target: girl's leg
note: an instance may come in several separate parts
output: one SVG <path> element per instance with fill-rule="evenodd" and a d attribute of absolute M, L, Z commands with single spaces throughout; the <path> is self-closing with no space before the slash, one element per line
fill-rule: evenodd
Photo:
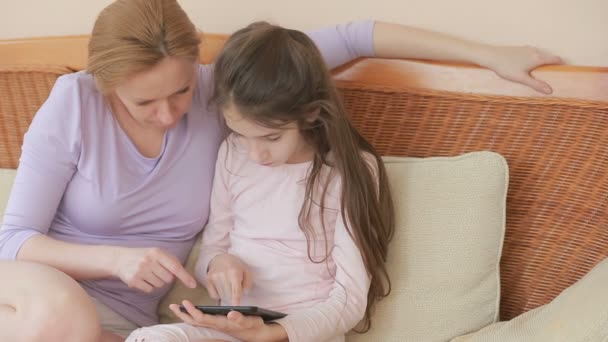
<path fill-rule="evenodd" d="M 67 275 L 51 267 L 36 263 L 17 261 L 0 261 L 0 341 L 30 342 L 45 341 L 88 342 L 99 342 L 101 335 L 101 330 L 95 306 L 88 295 L 77 282 Z"/>
<path fill-rule="evenodd" d="M 239 342 L 239 340 L 220 332 L 205 328 L 196 327 L 183 323 L 179 323 L 177 324 L 166 324 L 143 328 L 136 330 L 127 338 L 126 342 L 210 342 Z"/>
<path fill-rule="evenodd" d="M 106 330 L 103 330 L 101 334 L 101 338 L 100 338 L 99 342 L 124 342 L 125 338 L 114 333 Z"/>

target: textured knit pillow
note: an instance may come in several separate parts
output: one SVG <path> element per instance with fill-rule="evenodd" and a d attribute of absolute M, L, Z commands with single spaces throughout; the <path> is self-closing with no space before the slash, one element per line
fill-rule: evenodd
<path fill-rule="evenodd" d="M 509 321 L 496 323 L 474 333 L 454 339 L 453 342 L 499 342 L 540 341 L 563 342 L 608 342 L 608 258 L 597 265 L 583 278 L 565 290 L 550 303 L 527 312 Z"/>
<path fill-rule="evenodd" d="M 505 227 L 505 211 L 508 180 L 508 168 L 505 159 L 494 152 L 476 152 L 453 157 L 415 158 L 386 158 L 385 162 L 396 210 L 396 235 L 390 247 L 388 267 L 392 282 L 392 293 L 378 304 L 372 319 L 372 329 L 364 335 L 351 334 L 346 341 L 383 341 L 416 342 L 447 341 L 454 337 L 477 330 L 496 321 L 498 317 L 500 292 L 499 263 Z"/>
<path fill-rule="evenodd" d="M 16 170 L 12 169 L 0 169 L 0 220 L 3 215 L 14 180 L 16 174 Z"/>

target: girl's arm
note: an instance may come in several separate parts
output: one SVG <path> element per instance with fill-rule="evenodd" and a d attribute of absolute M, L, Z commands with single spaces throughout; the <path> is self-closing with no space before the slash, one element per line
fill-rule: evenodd
<path fill-rule="evenodd" d="M 362 255 L 357 245 L 349 233 L 342 219 L 342 215 L 338 214 L 334 235 L 334 244 L 331 252 L 331 256 L 336 266 L 334 285 L 329 295 L 328 299 L 309 308 L 296 311 L 285 317 L 276 321 L 283 329 L 290 342 L 311 341 L 324 341 L 336 336 L 342 336 L 352 329 L 361 321 L 364 316 L 367 305 L 367 297 L 370 285 L 370 278 L 365 267 Z M 281 340 L 282 333 L 275 325 L 272 329 L 276 340 Z"/>
<path fill-rule="evenodd" d="M 215 172 L 210 203 L 210 215 L 209 220 L 203 231 L 200 252 L 195 268 L 195 276 L 204 284 L 206 280 L 208 267 L 211 260 L 218 255 L 227 253 L 230 246 L 229 235 L 233 225 L 232 220 L 232 215 L 229 202 L 230 198 L 228 190 L 226 166 L 228 149 L 228 138 L 224 141 L 219 150 L 215 168 Z"/>
<path fill-rule="evenodd" d="M 228 184 L 230 173 L 226 164 L 230 161 L 229 145 L 230 137 L 228 137 L 220 147 L 216 163 L 210 206 L 210 215 L 208 223 L 203 231 L 200 252 L 195 268 L 195 275 L 199 281 L 205 285 L 211 298 L 226 300 L 230 298 L 233 305 L 239 305 L 243 289 L 250 286 L 250 275 L 244 264 L 238 257 L 228 254 L 230 246 L 230 233 L 233 228 L 233 218 L 231 206 L 231 197 Z"/>
<path fill-rule="evenodd" d="M 370 279 L 365 268 L 362 256 L 357 246 L 348 233 L 340 215 L 338 215 L 334 236 L 334 244 L 331 255 L 336 265 L 336 270 L 334 286 L 329 295 L 328 299 L 309 308 L 298 310 L 279 320 L 266 324 L 258 317 L 248 317 L 236 312 L 232 312 L 226 317 L 205 314 L 195 309 L 192 303 L 188 301 L 182 302 L 189 313 L 183 313 L 175 303 L 170 306 L 175 315 L 190 325 L 205 327 L 221 331 L 244 341 L 279 342 L 289 341 L 294 342 L 325 341 L 338 336 L 342 336 L 355 327 L 363 317 L 367 306 L 367 296 L 370 284 Z"/>

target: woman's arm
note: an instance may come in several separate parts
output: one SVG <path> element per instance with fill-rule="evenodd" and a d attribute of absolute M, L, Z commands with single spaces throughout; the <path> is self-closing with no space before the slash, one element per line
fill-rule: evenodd
<path fill-rule="evenodd" d="M 532 77 L 529 72 L 540 65 L 560 63 L 560 58 L 544 53 L 534 47 L 513 47 L 497 46 L 470 41 L 449 35 L 404 25 L 381 22 L 365 21 L 357 21 L 325 28 L 308 33 L 315 42 L 329 67 L 333 68 L 361 57 L 399 58 L 465 62 L 479 65 L 495 71 L 499 76 L 512 81 L 524 84 L 544 93 L 550 93 L 551 89 L 549 85 Z"/>
<path fill-rule="evenodd" d="M 30 241 L 34 236 L 47 234 L 65 190 L 75 171 L 80 152 L 80 115 L 78 86 L 75 81 L 64 76 L 57 80 L 48 98 L 36 114 L 24 138 L 19 166 L 0 230 L 0 259 L 39 261 L 45 263 L 42 256 L 50 251 L 39 245 Z M 65 259 L 75 257 L 60 250 Z"/>
<path fill-rule="evenodd" d="M 71 243 L 60 241 L 47 235 L 52 224 L 64 194 L 76 170 L 80 156 L 81 136 L 81 95 L 78 82 L 72 74 L 58 79 L 47 100 L 38 111 L 24 138 L 19 166 L 0 230 L 0 259 L 32 261 L 48 265 L 58 269 L 76 279 L 94 279 L 114 276 L 119 278 L 129 285 L 144 291 L 152 291 L 154 287 L 160 287 L 177 277 L 190 287 L 195 287 L 195 280 L 185 270 L 177 258 L 163 251 L 152 248 L 132 248 Z M 159 274 L 151 279 L 146 275 L 151 268 L 156 269 Z"/>
<path fill-rule="evenodd" d="M 545 93 L 551 93 L 551 87 L 546 83 L 532 77 L 529 72 L 540 65 L 562 63 L 559 57 L 547 54 L 534 47 L 496 46 L 462 39 L 454 36 L 408 26 L 381 22 L 377 22 L 374 31 L 374 42 L 375 56 L 383 58 L 405 58 L 465 62 L 479 65 L 492 70 L 505 79 L 524 84 L 538 91 Z"/>
<path fill-rule="evenodd" d="M 47 236 L 64 193 L 76 169 L 80 153 L 81 136 L 80 93 L 77 81 L 72 77 L 62 77 L 57 80 L 48 98 L 36 114 L 24 138 L 19 165 L 0 231 L 0 259 L 33 261 L 53 266 L 77 279 L 101 278 L 110 276 L 114 251 L 107 246 L 89 246 L 62 242 Z"/>

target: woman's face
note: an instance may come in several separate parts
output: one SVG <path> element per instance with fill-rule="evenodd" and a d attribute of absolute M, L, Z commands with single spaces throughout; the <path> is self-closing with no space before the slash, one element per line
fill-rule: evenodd
<path fill-rule="evenodd" d="M 135 121 L 143 127 L 156 129 L 164 131 L 175 126 L 191 106 L 194 89 L 196 85 L 198 61 L 180 57 L 166 57 L 151 69 L 132 75 L 115 89 L 114 94 Z"/>

